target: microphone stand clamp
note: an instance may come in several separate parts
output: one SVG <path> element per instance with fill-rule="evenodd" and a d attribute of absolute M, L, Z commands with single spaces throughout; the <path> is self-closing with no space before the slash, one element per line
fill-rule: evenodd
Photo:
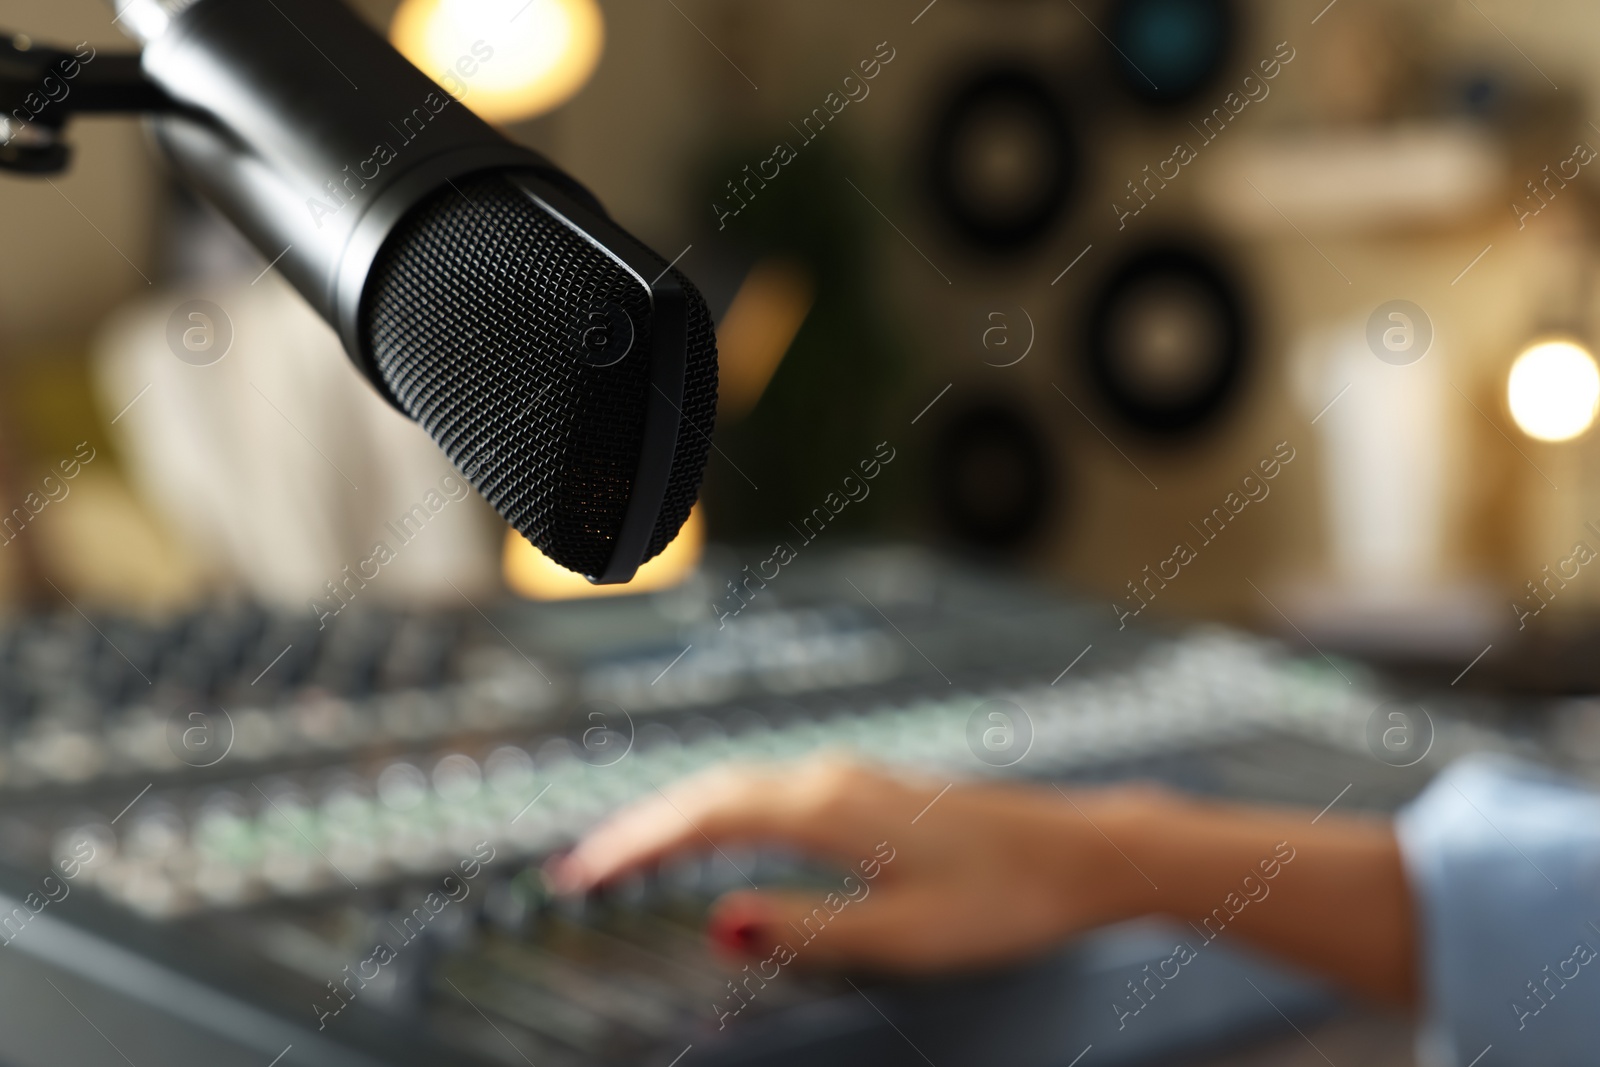
<path fill-rule="evenodd" d="M 85 42 L 73 51 L 37 44 L 25 35 L 0 32 L 0 170 L 33 175 L 51 175 L 67 169 L 71 159 L 71 147 L 62 137 L 68 118 L 77 113 L 141 113 L 176 110 L 174 102 L 143 73 L 140 53 L 101 53 Z"/>

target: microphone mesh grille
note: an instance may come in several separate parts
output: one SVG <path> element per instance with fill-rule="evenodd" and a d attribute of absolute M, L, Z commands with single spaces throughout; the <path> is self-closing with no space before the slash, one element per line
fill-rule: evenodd
<path fill-rule="evenodd" d="M 634 276 L 535 203 L 499 173 L 486 173 L 455 181 L 413 209 L 392 234 L 372 271 L 364 321 L 377 371 L 402 409 L 423 426 L 456 466 L 510 524 L 560 565 L 593 577 L 604 570 L 619 532 L 638 464 L 650 382 L 650 295 Z M 687 278 L 673 271 L 689 298 L 687 369 L 681 423 L 671 477 L 646 555 L 653 558 L 676 535 L 697 497 L 714 422 L 717 377 L 714 330 L 704 301 Z M 609 305 L 625 309 L 636 331 L 628 355 L 610 366 L 596 366 L 578 357 L 589 308 Z M 645 249 L 649 260 L 665 271 L 667 262 Z"/>

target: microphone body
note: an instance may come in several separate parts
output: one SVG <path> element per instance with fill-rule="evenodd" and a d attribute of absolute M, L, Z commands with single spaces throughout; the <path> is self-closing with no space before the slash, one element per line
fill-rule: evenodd
<path fill-rule="evenodd" d="M 338 0 L 117 0 L 121 20 L 144 40 L 144 73 L 179 106 L 150 120 L 178 176 L 218 207 L 335 329 L 356 366 L 388 400 L 426 428 L 459 469 L 514 526 L 555 560 L 600 582 L 625 581 L 677 533 L 697 493 L 715 413 L 715 350 L 709 316 L 692 283 L 614 224 L 591 194 L 540 154 L 509 141 L 412 65 Z"/>

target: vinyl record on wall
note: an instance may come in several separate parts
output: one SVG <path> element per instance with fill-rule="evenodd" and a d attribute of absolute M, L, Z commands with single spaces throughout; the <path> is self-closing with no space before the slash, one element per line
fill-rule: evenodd
<path fill-rule="evenodd" d="M 1041 77 L 1019 66 L 1003 66 L 985 70 L 960 85 L 938 116 L 931 143 L 928 169 L 934 206 L 953 230 L 974 247 L 1001 252 L 1023 248 L 1046 236 L 1077 188 L 1081 167 L 1080 154 L 1069 117 L 1059 97 Z"/>
<path fill-rule="evenodd" d="M 1126 89 L 1141 100 L 1162 105 L 1188 102 L 1215 83 L 1233 50 L 1237 31 L 1237 19 L 1230 0 L 1113 0 L 1107 34 L 1115 52 L 1113 59 Z"/>
<path fill-rule="evenodd" d="M 989 401 L 965 408 L 944 424 L 934 443 L 932 461 L 933 496 L 938 514 L 947 531 L 966 547 L 987 551 L 1002 551 L 1019 547 L 1038 536 L 1053 508 L 1058 490 L 1057 476 L 1045 438 L 1025 413 L 1002 401 Z"/>
<path fill-rule="evenodd" d="M 1169 244 L 1137 253 L 1110 274 L 1091 302 L 1084 352 L 1088 373 L 1107 405 L 1132 426 L 1153 434 L 1168 435 L 1195 430 L 1215 421 L 1240 391 L 1249 360 L 1249 328 L 1245 307 L 1236 284 L 1222 266 L 1199 250 Z"/>

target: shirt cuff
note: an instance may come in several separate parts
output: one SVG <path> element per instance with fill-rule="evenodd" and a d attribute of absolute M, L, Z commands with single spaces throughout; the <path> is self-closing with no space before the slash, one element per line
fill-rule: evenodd
<path fill-rule="evenodd" d="M 1578 1067 L 1600 1062 L 1600 890 L 1600 795 L 1536 767 L 1497 757 L 1474 757 L 1450 767 L 1397 816 L 1396 829 L 1417 911 L 1424 1012 L 1419 1051 L 1421 1062 L 1432 1067 Z"/>

